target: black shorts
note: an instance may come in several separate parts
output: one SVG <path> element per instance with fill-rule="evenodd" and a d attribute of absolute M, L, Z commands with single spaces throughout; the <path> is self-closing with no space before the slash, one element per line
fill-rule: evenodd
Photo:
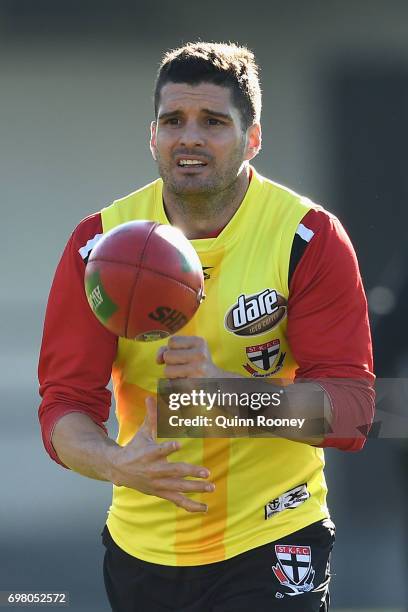
<path fill-rule="evenodd" d="M 146 562 L 127 554 L 115 544 L 106 526 L 102 533 L 102 541 L 106 548 L 104 563 L 104 582 L 113 612 L 266 612 L 273 611 L 326 612 L 329 607 L 330 555 L 335 537 L 335 530 L 332 521 L 325 519 L 271 543 L 258 547 L 227 560 L 202 566 L 186 567 L 165 566 Z"/>

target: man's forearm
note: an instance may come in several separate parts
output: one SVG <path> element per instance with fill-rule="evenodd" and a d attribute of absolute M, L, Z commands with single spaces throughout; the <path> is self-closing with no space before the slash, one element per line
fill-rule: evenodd
<path fill-rule="evenodd" d="M 288 413 L 289 418 L 301 419 L 305 419 L 305 425 L 301 434 L 293 436 L 294 430 L 290 429 L 285 432 L 284 427 L 279 435 L 300 442 L 314 446 L 320 446 L 324 439 L 325 435 L 330 429 L 332 422 L 332 410 L 330 397 L 327 393 L 320 385 L 313 382 L 303 382 L 305 383 L 292 384 L 285 388 L 285 395 L 287 402 Z M 278 415 L 282 418 L 282 413 Z"/>
<path fill-rule="evenodd" d="M 98 425 L 89 417 L 82 413 L 74 412 L 65 415 L 57 421 L 52 434 L 52 444 L 60 460 L 69 468 L 82 475 L 93 479 L 112 482 L 111 472 L 112 468 L 112 453 L 118 446 L 114 440 L 110 439 Z"/>

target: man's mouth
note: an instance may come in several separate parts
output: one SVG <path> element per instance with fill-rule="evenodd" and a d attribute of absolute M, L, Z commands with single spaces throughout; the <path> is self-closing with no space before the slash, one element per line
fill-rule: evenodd
<path fill-rule="evenodd" d="M 189 158 L 183 158 L 181 157 L 176 160 L 177 164 L 178 167 L 183 168 L 202 167 L 207 165 L 207 162 L 203 160 L 199 159 Z"/>

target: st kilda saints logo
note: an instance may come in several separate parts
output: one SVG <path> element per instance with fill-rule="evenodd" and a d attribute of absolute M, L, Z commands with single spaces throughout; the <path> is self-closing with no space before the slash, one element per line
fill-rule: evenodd
<path fill-rule="evenodd" d="M 261 335 L 277 326 L 286 315 L 287 307 L 287 300 L 273 289 L 266 289 L 258 293 L 246 296 L 245 294 L 240 295 L 237 301 L 226 314 L 225 323 L 227 330 L 239 336 L 250 336 Z"/>
<path fill-rule="evenodd" d="M 280 593 L 276 593 L 276 597 L 281 597 L 285 595 L 294 596 L 310 591 L 314 588 L 313 581 L 315 572 L 311 564 L 311 546 L 283 545 L 275 545 L 275 553 L 277 561 L 276 565 L 271 567 L 280 585 L 290 590 Z"/>
<path fill-rule="evenodd" d="M 280 351 L 280 339 L 275 339 L 262 344 L 246 347 L 246 354 L 248 362 L 242 366 L 254 377 L 267 377 L 272 375 L 279 371 L 283 366 L 283 364 L 286 353 L 281 353 L 278 360 L 278 356 Z M 253 366 L 263 371 L 261 372 L 257 371 Z"/>

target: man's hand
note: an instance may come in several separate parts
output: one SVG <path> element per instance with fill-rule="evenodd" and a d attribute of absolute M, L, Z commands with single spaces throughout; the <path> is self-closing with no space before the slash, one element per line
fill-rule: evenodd
<path fill-rule="evenodd" d="M 146 494 L 163 498 L 183 508 L 189 512 L 207 512 L 207 505 L 192 500 L 182 494 L 189 492 L 212 492 L 215 488 L 214 484 L 201 480 L 190 480 L 186 477 L 205 479 L 209 477 L 209 472 L 206 468 L 182 462 L 177 463 L 167 461 L 167 457 L 179 449 L 180 445 L 175 441 L 170 441 L 159 444 L 156 441 L 157 419 L 156 404 L 154 397 L 147 397 L 146 402 L 146 417 L 141 427 L 129 443 L 123 447 L 116 447 L 112 456 L 112 468 L 111 481 L 118 486 L 124 486 L 138 490 Z"/>
<path fill-rule="evenodd" d="M 169 340 L 167 346 L 161 347 L 158 352 L 156 359 L 158 364 L 165 364 L 164 373 L 164 377 L 169 379 L 182 378 L 220 378 L 231 377 L 231 374 L 224 371 L 214 365 L 207 343 L 203 338 L 194 336 L 172 336 Z"/>

